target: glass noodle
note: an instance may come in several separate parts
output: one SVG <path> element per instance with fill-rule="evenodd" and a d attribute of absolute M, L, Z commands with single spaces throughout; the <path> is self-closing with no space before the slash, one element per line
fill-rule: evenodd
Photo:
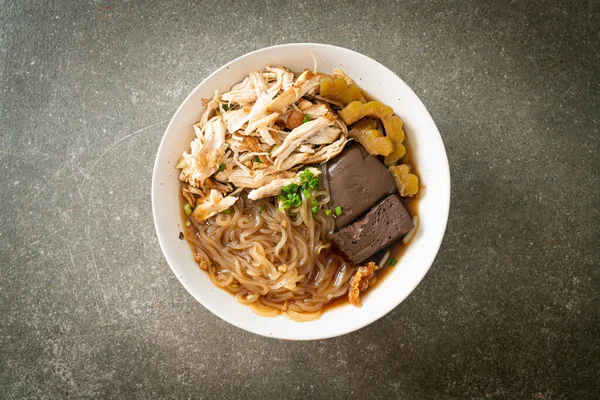
<path fill-rule="evenodd" d="M 321 210 L 312 215 L 311 207 L 315 198 L 320 206 L 330 201 L 327 191 L 317 190 L 309 200 L 303 196 L 301 205 L 283 212 L 279 210 L 277 201 L 273 199 L 250 201 L 243 194 L 228 213 L 220 213 L 202 222 L 189 218 L 192 224 L 187 238 L 193 245 L 197 260 L 202 268 L 206 269 L 213 283 L 235 294 L 239 303 L 248 304 L 260 316 L 274 316 L 283 313 L 293 320 L 304 321 L 319 318 L 325 305 L 330 301 L 346 294 L 349 282 L 356 268 L 334 252 L 327 236 L 334 228 L 334 219 Z"/>

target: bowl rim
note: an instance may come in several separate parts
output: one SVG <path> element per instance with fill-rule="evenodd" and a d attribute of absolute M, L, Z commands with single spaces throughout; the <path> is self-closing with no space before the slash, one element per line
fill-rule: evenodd
<path fill-rule="evenodd" d="M 151 193 L 152 203 L 152 212 L 156 234 L 163 254 L 171 270 L 188 293 L 205 308 L 216 316 L 232 325 L 249 332 L 265 337 L 279 339 L 302 341 L 326 339 L 344 335 L 361 329 L 375 322 L 386 315 L 403 302 L 421 282 L 433 264 L 443 241 L 447 227 L 451 198 L 451 180 L 449 164 L 447 154 L 442 137 L 431 115 L 421 100 L 412 89 L 394 72 L 376 60 L 359 52 L 344 47 L 327 44 L 306 42 L 299 42 L 274 45 L 260 48 L 244 54 L 226 63 L 214 71 L 205 78 L 190 92 L 179 106 L 171 118 L 161 139 L 156 155 L 152 175 Z M 167 134 L 184 106 L 206 82 L 211 80 L 216 75 L 229 68 L 229 66 L 245 58 L 257 53 L 292 47 L 308 48 L 317 47 L 346 51 L 357 57 L 363 57 L 385 69 L 400 81 L 417 102 L 415 106 L 420 107 L 430 121 L 435 134 L 435 139 L 441 147 L 443 157 L 439 161 L 443 164 L 444 178 L 447 188 L 447 201 L 439 206 L 444 206 L 442 210 L 443 220 L 439 222 L 442 228 L 439 235 L 432 239 L 429 247 L 431 256 L 427 268 L 423 268 L 419 277 L 409 288 L 406 295 L 395 302 L 390 302 L 387 307 L 381 308 L 356 324 L 352 325 L 346 325 L 333 333 L 308 335 L 270 335 L 262 331 L 241 324 L 229 315 L 216 310 L 210 305 L 203 303 L 189 288 L 183 278 L 179 276 L 174 266 L 175 262 L 168 255 L 166 240 L 161 233 L 159 218 L 157 218 L 157 202 L 156 198 L 159 194 L 159 188 L 157 184 L 160 166 L 158 161 L 166 143 Z M 309 320 L 298 324 L 310 324 Z M 272 318 L 274 317 L 263 317 L 257 316 L 257 318 Z M 275 318 L 286 318 L 280 316 Z"/>

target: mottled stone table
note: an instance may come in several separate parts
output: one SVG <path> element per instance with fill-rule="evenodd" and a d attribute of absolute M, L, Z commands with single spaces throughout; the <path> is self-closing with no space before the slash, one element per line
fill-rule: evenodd
<path fill-rule="evenodd" d="M 457 398 L 540 399 L 597 399 L 600 394 L 600 35 L 600 3 L 596 1 L 415 1 L 301 3 L 208 1 L 5 1 L 0 1 L 0 312 L 0 398 L 203 398 L 434 399 Z M 407 300 L 382 320 L 353 334 L 325 341 L 299 343 L 267 339 L 236 329 L 206 311 L 180 286 L 163 257 L 154 232 L 149 188 L 155 153 L 168 120 L 188 93 L 216 67 L 251 50 L 275 44 L 302 41 L 329 43 L 355 49 L 389 66 L 415 90 L 433 114 L 447 146 L 452 175 L 452 205 L 446 238 L 428 275 Z"/>

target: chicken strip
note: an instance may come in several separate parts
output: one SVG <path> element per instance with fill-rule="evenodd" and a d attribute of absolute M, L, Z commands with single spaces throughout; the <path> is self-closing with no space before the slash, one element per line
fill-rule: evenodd
<path fill-rule="evenodd" d="M 308 115 L 313 119 L 327 115 L 330 111 L 330 108 L 325 104 L 314 104 L 309 107 L 302 110 L 304 114 Z"/>
<path fill-rule="evenodd" d="M 257 98 L 261 96 L 263 92 L 266 92 L 267 88 L 267 83 L 266 83 L 262 72 L 258 71 L 252 71 L 249 76 L 257 95 Z"/>
<path fill-rule="evenodd" d="M 229 110 L 223 114 L 223 119 L 226 124 L 228 132 L 234 133 L 241 129 L 249 120 L 250 107 L 245 107 L 235 110 Z"/>
<path fill-rule="evenodd" d="M 224 101 L 227 101 L 231 103 L 238 103 L 243 105 L 250 104 L 256 101 L 258 97 L 252 81 L 250 77 L 246 77 L 241 83 L 234 85 L 230 91 L 223 94 L 220 98 Z"/>
<path fill-rule="evenodd" d="M 259 188 L 253 190 L 248 193 L 248 198 L 252 200 L 256 200 L 261 199 L 267 197 L 278 196 L 281 192 L 283 187 L 293 183 L 300 184 L 301 180 L 300 176 L 303 171 L 297 173 L 295 177 L 289 178 L 278 178 Z M 315 177 L 321 174 L 321 172 L 319 169 L 312 167 L 306 168 L 311 171 Z"/>
<path fill-rule="evenodd" d="M 204 129 L 204 128 L 206 124 L 214 115 L 219 106 L 219 98 L 218 93 L 216 90 L 213 99 L 207 103 L 207 107 L 197 125 L 198 125 L 200 129 Z"/>
<path fill-rule="evenodd" d="M 211 189 L 209 196 L 206 197 L 201 204 L 197 205 L 191 215 L 199 221 L 202 221 L 218 213 L 228 209 L 235 204 L 239 197 L 229 196 L 223 197 L 222 193 L 215 189 Z"/>
<path fill-rule="evenodd" d="M 241 169 L 234 169 L 229 178 L 229 182 L 239 188 L 250 188 L 252 189 L 261 187 L 278 178 L 292 178 L 296 173 L 288 171 L 278 172 L 271 169 L 250 170 L 246 170 L 239 168 Z"/>
<path fill-rule="evenodd" d="M 280 114 L 276 113 L 272 113 L 262 117 L 253 121 L 251 117 L 250 122 L 244 132 L 245 135 L 249 135 L 258 129 L 266 128 L 279 118 Z"/>
<path fill-rule="evenodd" d="M 205 180 L 215 173 L 225 158 L 225 151 L 227 147 L 225 140 L 225 125 L 220 117 L 213 117 L 206 125 L 205 129 L 201 130 L 198 126 L 195 126 L 196 138 L 191 144 L 191 153 L 184 152 L 182 156 L 182 169 L 179 179 L 192 185 L 201 188 Z"/>
<path fill-rule="evenodd" d="M 268 128 L 260 128 L 257 130 L 260 135 L 262 139 L 267 145 L 272 146 L 276 144 L 276 142 L 271 135 Z"/>
<path fill-rule="evenodd" d="M 310 70 L 305 70 L 298 78 L 295 83 L 276 98 L 267 106 L 267 111 L 276 112 L 281 114 L 285 113 L 289 106 L 297 102 L 302 97 L 319 85 L 320 74 L 313 74 Z"/>
<path fill-rule="evenodd" d="M 338 128 L 330 126 L 321 130 L 317 133 L 309 137 L 303 141 L 303 144 L 316 145 L 329 144 L 333 142 L 340 136 L 341 130 Z"/>
<path fill-rule="evenodd" d="M 299 164 L 304 163 L 304 161 L 310 157 L 311 157 L 311 153 L 301 152 L 294 152 L 281 164 L 280 168 L 282 171 L 286 171 L 290 169 Z"/>
<path fill-rule="evenodd" d="M 328 115 L 328 116 L 319 118 L 305 123 L 299 126 L 289 133 L 281 145 L 271 153 L 271 156 L 275 158 L 274 163 L 276 169 L 280 170 L 283 163 L 287 158 L 301 143 L 325 128 L 332 125 L 335 121 L 335 117 Z"/>
<path fill-rule="evenodd" d="M 322 148 L 310 157 L 304 160 L 304 164 L 315 164 L 325 162 L 338 155 L 344 148 L 349 139 L 342 135 L 338 140 L 331 144 Z"/>

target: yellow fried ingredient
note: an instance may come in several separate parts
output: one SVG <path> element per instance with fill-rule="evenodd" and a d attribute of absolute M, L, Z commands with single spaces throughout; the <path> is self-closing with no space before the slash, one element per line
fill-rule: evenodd
<path fill-rule="evenodd" d="M 360 293 L 366 290 L 372 280 L 375 270 L 377 266 L 374 262 L 370 262 L 363 266 L 360 266 L 355 274 L 350 281 L 350 287 L 348 292 L 348 296 L 349 302 L 353 305 L 357 307 L 361 307 L 360 297 Z"/>
<path fill-rule="evenodd" d="M 403 123 L 401 119 L 396 116 L 392 115 L 381 119 L 387 136 L 395 143 L 401 143 L 404 141 L 405 135 L 403 128 Z"/>
<path fill-rule="evenodd" d="M 404 136 L 403 124 L 402 120 L 396 116 L 391 116 L 382 120 L 386 134 L 391 139 L 394 149 L 385 159 L 385 163 L 388 167 L 396 164 L 403 158 L 406 153 L 406 149 L 403 143 L 405 135 Z"/>
<path fill-rule="evenodd" d="M 387 156 L 394 151 L 394 147 L 390 138 L 384 136 L 379 130 L 375 129 L 376 124 L 375 121 L 368 119 L 363 119 L 354 125 L 354 127 L 348 132 L 348 136 L 354 139 L 362 145 L 366 149 L 368 153 L 374 156 L 382 155 Z"/>
<path fill-rule="evenodd" d="M 382 122 L 386 136 L 392 141 L 393 149 L 386 158 L 386 165 L 390 166 L 395 164 L 405 155 L 406 150 L 403 144 L 404 138 L 404 133 L 402 120 L 398 117 L 393 115 L 393 109 L 377 101 L 371 101 L 363 104 L 358 101 L 354 101 L 339 111 L 339 115 L 346 124 L 352 124 L 367 116 L 378 117 Z"/>
<path fill-rule="evenodd" d="M 402 143 L 404 139 L 404 134 L 402 120 L 396 116 L 393 115 L 393 109 L 377 101 L 371 101 L 363 104 L 357 101 L 354 101 L 339 111 L 339 115 L 345 124 L 350 125 L 364 117 L 371 116 L 379 118 L 383 123 L 386 135 L 392 139 L 395 143 Z"/>
<path fill-rule="evenodd" d="M 323 76 L 320 80 L 320 95 L 326 98 L 343 104 L 344 105 L 348 104 L 354 101 L 359 101 L 364 98 L 360 88 L 356 85 L 347 83 L 344 79 L 340 78 L 333 79 L 329 76 Z"/>
<path fill-rule="evenodd" d="M 410 174 L 411 169 L 410 165 L 406 164 L 400 164 L 402 165 L 394 166 L 390 167 L 389 169 L 393 176 L 401 196 L 404 197 L 411 197 L 417 194 L 419 187 L 419 180 L 417 176 L 411 173 Z"/>
<path fill-rule="evenodd" d="M 404 145 L 401 143 L 397 143 L 393 142 L 394 149 L 393 150 L 386 158 L 385 156 L 385 165 L 389 167 L 396 165 L 398 161 L 402 159 L 406 153 L 406 149 Z"/>
<path fill-rule="evenodd" d="M 365 131 L 364 138 L 364 142 L 363 146 L 373 155 L 377 154 L 387 156 L 394 150 L 394 146 L 392 140 L 388 137 L 384 136 L 382 132 L 376 129 L 370 129 Z"/>
<path fill-rule="evenodd" d="M 393 109 L 377 101 L 370 101 L 364 104 L 357 101 L 349 103 L 346 107 L 339 111 L 339 115 L 346 124 L 348 125 L 352 124 L 366 116 L 372 116 L 380 118 L 383 122 L 384 117 L 393 116 Z"/>

